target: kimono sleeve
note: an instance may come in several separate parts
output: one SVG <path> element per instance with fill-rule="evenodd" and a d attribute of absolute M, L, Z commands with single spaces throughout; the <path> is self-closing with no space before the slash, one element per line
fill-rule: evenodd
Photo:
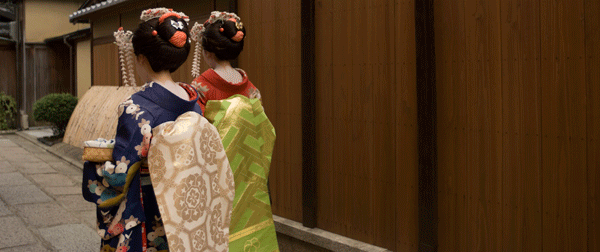
<path fill-rule="evenodd" d="M 96 164 L 96 171 L 100 181 L 94 181 L 88 182 L 88 188 L 92 194 L 95 192 L 97 198 L 93 197 L 92 201 L 96 202 L 101 207 L 108 207 L 116 205 L 126 196 L 131 183 L 141 166 L 141 159 L 147 155 L 151 138 L 151 122 L 153 118 L 148 111 L 136 104 L 129 98 L 127 101 L 120 105 L 121 114 L 118 121 L 117 129 L 115 139 L 115 146 L 112 154 L 114 162 L 108 160 L 103 164 Z"/>

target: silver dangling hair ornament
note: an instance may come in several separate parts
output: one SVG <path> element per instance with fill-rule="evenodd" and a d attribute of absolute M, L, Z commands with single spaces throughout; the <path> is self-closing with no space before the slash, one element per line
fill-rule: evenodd
<path fill-rule="evenodd" d="M 205 32 L 205 28 L 203 24 L 200 24 L 196 22 L 193 27 L 190 31 L 190 36 L 193 41 L 195 41 L 195 45 L 192 66 L 192 76 L 194 79 L 200 75 L 200 67 L 202 51 L 203 49 L 201 43 L 201 38 Z"/>
<path fill-rule="evenodd" d="M 123 81 L 124 86 L 136 86 L 134 67 L 134 52 L 132 42 L 133 33 L 130 31 L 124 31 L 121 26 L 118 31 L 114 32 L 115 41 L 114 43 L 118 46 L 120 62 L 121 69 Z"/>

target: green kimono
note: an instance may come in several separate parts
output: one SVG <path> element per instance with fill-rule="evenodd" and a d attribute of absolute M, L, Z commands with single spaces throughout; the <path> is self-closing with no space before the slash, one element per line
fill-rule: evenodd
<path fill-rule="evenodd" d="M 263 251 L 268 252 L 279 251 L 269 198 L 267 183 L 272 154 L 275 141 L 275 129 L 265 114 L 260 99 L 250 99 L 242 95 L 235 95 L 223 100 L 211 100 L 206 103 L 205 116 L 217 129 L 221 137 L 224 148 L 234 175 L 235 187 L 235 194 L 229 232 L 229 251 Z"/>

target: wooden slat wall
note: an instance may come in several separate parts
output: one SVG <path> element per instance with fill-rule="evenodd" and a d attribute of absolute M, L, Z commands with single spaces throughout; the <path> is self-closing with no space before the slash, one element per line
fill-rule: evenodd
<path fill-rule="evenodd" d="M 118 47 L 113 43 L 107 43 L 99 45 L 94 44 L 93 49 L 93 78 L 93 86 L 120 86 L 122 81 L 120 74 L 120 67 L 119 62 Z"/>
<path fill-rule="evenodd" d="M 22 86 L 18 82 L 16 67 L 16 52 L 14 46 L 0 46 L 0 64 L 0 90 L 6 94 L 12 96 L 17 102 L 21 99 L 17 96 L 22 92 L 19 92 L 18 87 Z"/>
<path fill-rule="evenodd" d="M 520 1 L 502 1 L 502 11 L 507 14 L 501 16 L 502 42 L 502 73 L 503 151 L 503 171 L 502 175 L 503 187 L 503 251 L 540 251 L 542 247 L 542 218 L 541 209 L 542 205 L 541 190 L 541 127 L 540 120 L 541 116 L 540 49 L 540 38 L 540 11 L 539 4 L 534 1 L 524 0 Z"/>
<path fill-rule="evenodd" d="M 599 185 L 598 138 L 600 133 L 599 88 L 600 3 L 596 1 L 573 1 L 505 0 L 483 1 L 464 0 L 456 2 L 436 1 L 435 15 L 438 95 L 439 205 L 439 251 L 597 251 L 600 237 L 598 203 Z"/>
<path fill-rule="evenodd" d="M 355 173 L 356 168 L 350 143 L 358 137 L 353 134 L 349 118 L 351 117 L 352 105 L 355 104 L 358 108 L 363 102 L 362 98 L 355 103 L 352 96 L 353 88 L 353 64 L 352 37 L 353 32 L 352 27 L 356 25 L 352 20 L 352 1 L 333 1 L 333 19 L 337 24 L 333 29 L 333 41 L 332 45 L 333 51 L 332 59 L 333 69 L 332 73 L 333 79 L 331 85 L 335 85 L 332 94 L 333 123 L 331 127 L 334 149 L 332 153 L 333 166 L 328 168 L 334 170 L 334 177 L 329 179 L 335 184 L 336 190 L 328 192 L 331 196 L 327 199 L 334 200 L 334 208 L 328 209 L 317 206 L 317 217 L 322 212 L 330 211 L 338 223 L 338 228 L 331 229 L 334 233 L 345 234 L 357 232 L 355 223 L 350 223 L 352 210 L 348 206 L 355 202 L 360 202 L 360 200 L 354 201 L 356 199 L 362 199 L 361 205 L 368 204 L 357 194 L 355 199 L 353 191 L 349 193 L 349 187 L 353 187 L 351 175 Z M 328 230 L 327 223 L 317 222 L 318 226 Z M 318 196 L 325 197 L 325 192 L 320 192 Z M 322 108 L 317 104 L 317 111 Z M 317 174 L 322 169 L 318 166 Z M 317 42 L 316 47 L 322 46 Z M 361 188 L 357 184 L 355 188 Z M 350 231 L 350 227 L 356 228 Z M 326 181 L 319 181 L 326 184 Z M 317 131 L 322 130 L 317 127 Z M 355 91 L 359 92 L 365 89 Z"/>
<path fill-rule="evenodd" d="M 19 82 L 18 74 L 16 70 L 16 54 L 15 45 L 9 46 L 0 46 L 0 91 L 7 95 L 11 96 L 17 103 L 17 110 L 19 110 L 21 101 L 22 92 L 19 87 L 23 86 Z M 20 117 L 18 111 L 17 114 L 13 115 L 14 120 L 9 127 L 16 127 L 20 124 L 19 119 Z"/>
<path fill-rule="evenodd" d="M 357 0 L 353 1 L 316 0 L 316 25 L 317 145 L 318 206 L 317 211 L 317 226 L 322 229 L 389 249 L 401 251 L 417 251 L 418 235 L 417 202 L 416 80 L 415 74 L 414 1 Z"/>
<path fill-rule="evenodd" d="M 274 214 L 300 222 L 302 221 L 302 185 L 301 135 L 300 64 L 300 0 L 273 1 L 263 0 L 238 0 L 238 13 L 247 30 L 244 49 L 239 58 L 239 66 L 246 71 L 251 81 L 261 92 L 265 110 L 276 130 L 277 136 L 270 172 L 270 189 L 272 201 L 272 209 Z"/>
<path fill-rule="evenodd" d="M 542 221 L 543 229 L 543 251 L 587 251 L 587 220 L 586 137 L 586 114 L 585 51 L 584 0 L 564 0 L 551 2 L 541 1 L 540 5 L 541 17 L 541 46 L 542 120 L 542 191 L 543 213 Z"/>
<path fill-rule="evenodd" d="M 438 165 L 438 206 L 439 220 L 438 233 L 439 251 L 467 251 L 467 241 L 472 238 L 467 236 L 467 190 L 466 183 L 467 179 L 466 166 L 467 159 L 466 150 L 467 129 L 466 122 L 467 115 L 466 106 L 467 89 L 465 84 L 467 67 L 465 62 L 467 57 L 465 38 L 465 11 L 462 4 L 454 4 L 449 1 L 436 1 L 434 7 L 436 54 L 437 109 Z"/>
<path fill-rule="evenodd" d="M 467 74 L 466 78 L 467 96 L 467 151 L 467 175 L 473 179 L 467 181 L 467 215 L 471 218 L 467 218 L 467 236 L 472 238 L 468 240 L 467 251 L 496 251 L 501 250 L 502 225 L 501 185 L 502 159 L 502 118 L 501 94 L 500 63 L 500 44 L 495 42 L 500 40 L 499 4 L 500 0 L 487 1 L 465 0 L 465 12 L 470 14 L 465 16 L 465 31 L 467 50 Z"/>
<path fill-rule="evenodd" d="M 319 228 L 387 248 L 417 251 L 417 179 L 416 110 L 414 36 L 414 1 L 358 1 L 316 0 L 316 19 L 317 157 L 318 192 L 317 223 Z M 274 214 L 301 222 L 301 152 L 299 82 L 299 0 L 282 1 L 239 1 L 239 13 L 249 30 L 245 48 L 240 59 L 240 66 L 248 72 L 255 85 L 261 90 L 266 109 L 277 130 L 278 136 L 270 178 Z M 401 26 L 388 20 L 402 20 Z"/>
<path fill-rule="evenodd" d="M 29 126 L 34 126 L 45 125 L 45 122 L 36 122 L 33 117 L 33 104 L 39 99 L 51 93 L 72 93 L 69 75 L 69 53 L 68 49 L 60 47 L 49 47 L 45 45 L 33 44 L 26 46 L 27 67 L 26 78 L 26 92 L 27 96 L 24 107 L 29 117 Z"/>
<path fill-rule="evenodd" d="M 390 105 L 395 107 L 394 115 L 395 141 L 393 146 L 395 155 L 393 161 L 396 168 L 395 173 L 395 234 L 393 238 L 396 246 L 394 251 L 418 251 L 418 245 L 418 146 L 417 137 L 418 133 L 417 122 L 416 69 L 415 23 L 414 0 L 396 0 L 393 7 L 394 11 L 394 24 L 388 28 L 394 30 L 394 40 L 389 42 L 394 46 L 393 50 L 395 57 L 393 61 L 395 65 L 392 71 L 395 72 L 395 78 L 393 82 L 395 93 L 386 98 L 395 102 Z M 390 164 L 381 163 L 372 168 L 375 174 L 379 168 Z M 380 114 L 378 120 L 387 119 L 385 114 Z M 386 196 L 381 198 L 382 202 L 387 202 Z M 389 152 L 385 148 L 378 151 Z M 385 196 L 388 192 L 380 192 Z M 373 146 L 379 145 L 378 140 Z M 382 218 L 380 221 L 386 220 Z"/>
<path fill-rule="evenodd" d="M 92 30 L 93 34 L 92 34 L 94 39 L 97 39 L 109 36 L 113 36 L 114 31 L 115 31 L 122 25 L 127 26 L 127 23 L 123 24 L 120 23 L 120 19 L 118 14 L 115 13 L 110 15 L 98 18 L 99 19 L 91 20 L 93 28 Z"/>

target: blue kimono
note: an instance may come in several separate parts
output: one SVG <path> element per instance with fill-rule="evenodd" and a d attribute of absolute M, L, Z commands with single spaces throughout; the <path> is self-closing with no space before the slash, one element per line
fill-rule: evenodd
<path fill-rule="evenodd" d="M 136 93 L 119 105 L 119 117 L 113 153 L 113 162 L 108 161 L 104 163 L 85 162 L 84 166 L 82 187 L 83 195 L 86 200 L 97 204 L 98 233 L 102 238 L 101 251 L 142 251 L 146 247 L 148 252 L 168 251 L 166 236 L 147 168 L 146 161 L 153 128 L 165 122 L 172 121 L 185 112 L 192 111 L 202 114 L 201 110 L 197 102 L 198 97 L 197 92 L 194 88 L 186 84 L 179 84 L 189 93 L 190 101 L 183 100 L 163 87 L 159 84 L 150 82 L 146 84 Z"/>

